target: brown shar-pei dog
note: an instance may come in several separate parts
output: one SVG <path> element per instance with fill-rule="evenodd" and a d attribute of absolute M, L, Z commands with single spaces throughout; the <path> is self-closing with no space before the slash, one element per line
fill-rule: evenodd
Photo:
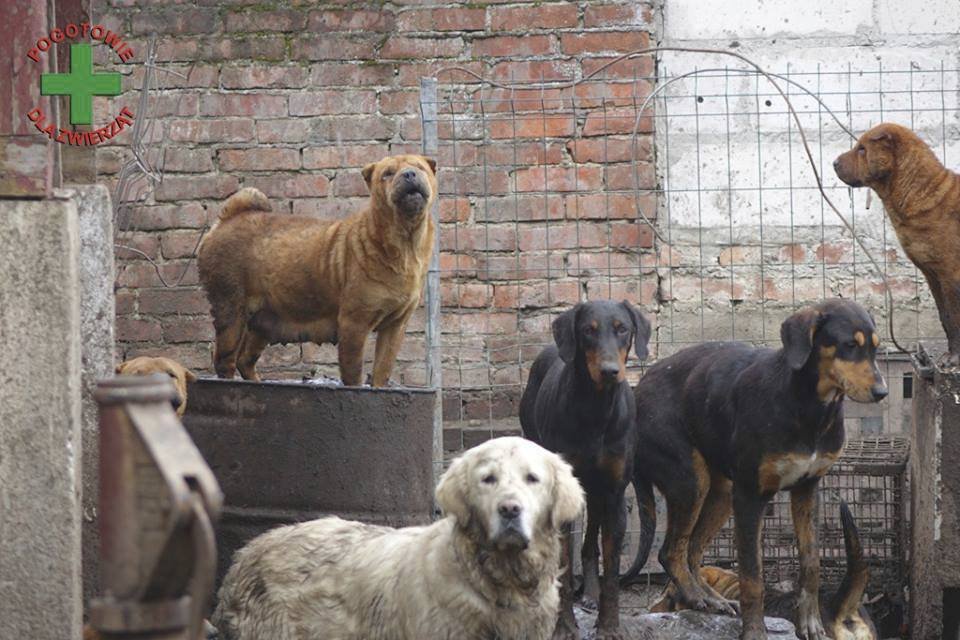
<path fill-rule="evenodd" d="M 172 403 L 178 417 L 182 417 L 186 409 L 188 383 L 196 381 L 197 377 L 194 373 L 179 363 L 171 359 L 163 357 L 156 357 L 140 356 L 117 365 L 115 372 L 120 375 L 139 375 L 143 376 L 155 374 L 165 374 L 171 378 L 177 392 L 177 396 Z"/>
<path fill-rule="evenodd" d="M 836 174 L 844 182 L 853 187 L 867 186 L 874 190 L 882 201 L 900 242 L 909 258 L 923 273 L 932 291 L 948 341 L 951 362 L 956 365 L 960 359 L 960 176 L 944 167 L 924 141 L 908 128 L 896 124 L 884 123 L 872 128 L 860 137 L 854 148 L 838 157 L 834 163 Z"/>
<path fill-rule="evenodd" d="M 216 336 L 214 363 L 218 377 L 231 378 L 237 369 L 245 380 L 260 380 L 254 366 L 268 344 L 311 341 L 337 344 L 341 379 L 346 386 L 361 384 L 364 344 L 370 331 L 377 331 L 372 382 L 375 387 L 387 384 L 410 316 L 418 305 L 434 241 L 435 227 L 428 209 L 437 195 L 436 161 L 416 155 L 397 155 L 366 166 L 361 172 L 372 194 L 367 208 L 343 220 L 323 221 L 309 217 L 274 214 L 264 194 L 254 188 L 245 188 L 227 199 L 218 222 L 203 241 L 198 256 L 199 276 L 210 302 Z"/>

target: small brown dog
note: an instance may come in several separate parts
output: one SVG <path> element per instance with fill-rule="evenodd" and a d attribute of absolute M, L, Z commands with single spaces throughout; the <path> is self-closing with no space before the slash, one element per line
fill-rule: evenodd
<path fill-rule="evenodd" d="M 210 302 L 216 336 L 214 363 L 218 377 L 231 379 L 237 369 L 245 380 L 260 380 L 254 365 L 268 344 L 308 341 L 337 344 L 341 379 L 346 386 L 361 384 L 364 342 L 371 331 L 378 332 L 374 361 L 373 386 L 387 384 L 410 316 L 418 306 L 436 231 L 429 210 L 437 192 L 436 161 L 416 155 L 397 155 L 366 166 L 361 172 L 371 192 L 370 206 L 346 219 L 332 222 L 307 217 L 273 214 L 264 193 L 252 188 L 243 189 L 227 199 L 218 222 L 202 242 L 198 257 L 199 275 Z"/>
<path fill-rule="evenodd" d="M 196 381 L 197 377 L 194 373 L 177 362 L 168 358 L 140 356 L 117 365 L 115 372 L 120 375 L 138 375 L 165 374 L 171 377 L 177 392 L 177 398 L 172 402 L 178 417 L 182 417 L 186 409 L 187 397 L 187 383 Z"/>
<path fill-rule="evenodd" d="M 912 130 L 896 124 L 884 123 L 874 127 L 861 136 L 854 148 L 838 157 L 834 163 L 835 172 L 840 179 L 851 187 L 867 186 L 873 189 L 882 200 L 898 238 L 908 257 L 923 273 L 932 291 L 948 341 L 951 362 L 956 365 L 960 359 L 960 176 L 944 167 L 927 145 Z"/>

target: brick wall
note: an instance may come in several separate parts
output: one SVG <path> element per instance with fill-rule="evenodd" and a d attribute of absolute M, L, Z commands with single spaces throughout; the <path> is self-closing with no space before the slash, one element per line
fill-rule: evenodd
<path fill-rule="evenodd" d="M 358 168 L 385 154 L 420 150 L 419 79 L 452 64 L 498 80 L 527 81 L 579 78 L 620 53 L 649 45 L 652 19 L 650 6 L 635 2 L 522 2 L 436 3 L 408 0 L 383 3 L 217 2 L 184 5 L 148 0 L 115 0 L 93 8 L 98 20 L 129 37 L 141 52 L 149 32 L 159 34 L 159 63 L 189 77 L 159 74 L 154 139 L 166 138 L 163 184 L 131 216 L 118 241 L 151 257 L 169 282 L 187 269 L 180 288 L 163 288 L 153 266 L 136 253 L 118 249 L 117 326 L 119 357 L 164 353 L 201 372 L 211 372 L 212 327 L 192 256 L 200 232 L 217 214 L 221 200 L 241 186 L 257 186 L 271 198 L 277 211 L 328 218 L 342 216 L 361 207 L 367 194 Z M 488 389 L 479 395 L 459 394 L 448 403 L 448 417 L 514 416 L 522 366 L 533 354 L 521 344 L 546 340 L 549 316 L 590 289 L 640 301 L 653 300 L 657 279 L 636 279 L 639 255 L 651 242 L 649 230 L 635 223 L 629 156 L 634 115 L 630 107 L 649 85 L 633 80 L 653 73 L 651 58 L 619 63 L 605 72 L 610 81 L 600 92 L 580 88 L 530 96 L 514 93 L 513 109 L 505 116 L 506 91 L 480 87 L 472 77 L 455 71 L 441 75 L 441 191 L 445 376 L 456 385 Z M 259 365 L 268 377 L 298 377 L 316 371 L 336 375 L 334 348 L 290 345 L 269 347 Z M 423 383 L 423 310 L 413 318 L 395 378 L 407 384 Z M 98 179 L 113 182 L 124 150 L 109 146 L 97 149 Z M 133 66 L 124 86 L 128 93 L 111 103 L 98 98 L 100 114 L 134 102 L 143 67 Z M 639 170 L 644 183 L 653 183 L 648 121 L 641 123 Z M 615 279 L 601 274 L 610 262 L 625 267 Z M 550 285 L 542 269 L 552 262 Z"/>

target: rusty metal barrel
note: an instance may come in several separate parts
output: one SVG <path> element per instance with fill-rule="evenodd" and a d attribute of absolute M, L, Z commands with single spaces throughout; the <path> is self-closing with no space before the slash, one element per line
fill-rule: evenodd
<path fill-rule="evenodd" d="M 91 604 L 91 624 L 105 640 L 196 640 L 202 636 L 203 617 L 213 588 L 217 557 L 213 525 L 220 513 L 224 499 L 216 479 L 175 414 L 171 402 L 177 394 L 168 376 L 160 374 L 152 376 L 122 376 L 99 383 L 95 396 L 99 406 L 101 577 L 103 595 Z"/>

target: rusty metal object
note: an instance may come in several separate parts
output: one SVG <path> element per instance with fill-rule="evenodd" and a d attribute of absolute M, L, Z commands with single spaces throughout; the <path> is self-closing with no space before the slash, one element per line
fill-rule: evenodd
<path fill-rule="evenodd" d="M 95 396 L 100 408 L 100 488 L 101 580 L 104 596 L 92 602 L 91 623 L 105 639 L 198 640 L 203 628 L 203 618 L 213 587 L 216 565 L 216 546 L 212 524 L 219 516 L 224 500 L 217 481 L 176 416 L 170 402 L 177 394 L 167 375 L 123 376 L 99 383 Z"/>
<path fill-rule="evenodd" d="M 419 388 L 336 388 L 292 382 L 251 382 L 235 380 L 201 379 L 190 385 L 188 407 L 183 423 L 220 482 L 228 498 L 218 528 L 219 574 L 226 572 L 233 552 L 254 536 L 279 525 L 330 515 L 382 525 L 405 526 L 430 523 L 433 505 L 432 420 L 436 391 Z"/>

